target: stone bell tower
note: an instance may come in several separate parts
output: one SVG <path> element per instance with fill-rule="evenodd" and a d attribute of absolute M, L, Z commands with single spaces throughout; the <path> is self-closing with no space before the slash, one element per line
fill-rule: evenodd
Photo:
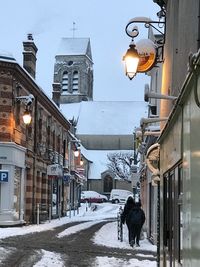
<path fill-rule="evenodd" d="M 93 101 L 93 66 L 91 50 L 90 42 L 90 38 L 62 38 L 60 44 L 58 51 L 55 57 L 54 73 L 53 92 L 53 98 L 54 102 L 58 105 L 68 103 L 75 103 L 83 101 Z"/>

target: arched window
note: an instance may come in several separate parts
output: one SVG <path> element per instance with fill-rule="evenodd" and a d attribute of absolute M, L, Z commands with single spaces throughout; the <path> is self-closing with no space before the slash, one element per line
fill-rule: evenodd
<path fill-rule="evenodd" d="M 72 87 L 73 91 L 77 91 L 78 89 L 78 73 L 79 72 L 75 71 L 73 73 L 73 83 Z"/>
<path fill-rule="evenodd" d="M 62 92 L 65 93 L 68 91 L 68 73 L 66 72 L 63 73 L 62 82 Z"/>
<path fill-rule="evenodd" d="M 112 191 L 111 190 L 113 189 L 113 180 L 111 176 L 107 175 L 106 175 L 104 179 L 104 193 L 108 193 Z"/>

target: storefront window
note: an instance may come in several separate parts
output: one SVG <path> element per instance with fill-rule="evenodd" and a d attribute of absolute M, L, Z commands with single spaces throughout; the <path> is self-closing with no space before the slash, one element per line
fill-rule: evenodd
<path fill-rule="evenodd" d="M 14 184 L 14 207 L 13 207 L 14 209 L 16 218 L 19 219 L 20 211 L 20 204 L 21 192 L 20 187 L 21 189 L 21 172 L 22 174 L 21 168 L 17 167 L 15 167 Z"/>
<path fill-rule="evenodd" d="M 57 214 L 58 202 L 58 193 L 57 190 L 58 192 L 57 188 L 58 189 L 57 179 L 53 179 L 52 190 L 52 215 L 56 215 Z"/>

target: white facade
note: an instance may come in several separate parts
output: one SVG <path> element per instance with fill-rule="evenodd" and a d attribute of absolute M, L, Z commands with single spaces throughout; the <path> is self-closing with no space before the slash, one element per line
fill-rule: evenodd
<path fill-rule="evenodd" d="M 0 142 L 0 170 L 8 170 L 8 181 L 0 182 L 0 225 L 15 225 L 24 223 L 24 184 L 25 178 L 24 180 L 25 174 L 25 153 L 26 149 L 25 148 L 14 143 Z"/>

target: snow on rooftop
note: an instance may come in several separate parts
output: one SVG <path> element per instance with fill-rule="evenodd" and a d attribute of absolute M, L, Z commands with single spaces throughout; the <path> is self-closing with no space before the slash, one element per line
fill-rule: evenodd
<path fill-rule="evenodd" d="M 0 50 L 0 60 L 1 60 L 5 61 L 3 60 L 10 61 L 11 60 L 12 61 L 16 61 L 13 55 L 9 52 L 4 50 Z"/>
<path fill-rule="evenodd" d="M 56 54 L 57 55 L 86 55 L 89 42 L 89 38 L 62 38 L 60 44 L 59 48 Z"/>
<path fill-rule="evenodd" d="M 93 102 L 88 101 L 88 102 L 75 103 L 69 104 L 62 104 L 60 108 L 61 108 L 62 113 L 66 116 L 68 120 L 73 118 L 78 119 L 77 130 L 76 134 L 79 135 L 83 134 L 98 135 L 132 135 L 135 127 L 139 127 L 141 117 L 147 117 L 147 103 L 140 101 L 91 101 Z"/>
<path fill-rule="evenodd" d="M 106 135 L 110 136 L 119 135 L 126 135 L 133 136 L 134 128 L 140 126 L 140 118 L 147 116 L 147 105 L 145 102 L 135 101 L 91 101 L 78 103 L 63 104 L 59 107 L 68 120 L 73 119 L 78 120 L 76 135 Z M 87 159 L 91 161 L 90 168 L 88 176 L 89 179 L 101 179 L 101 173 L 108 169 L 107 165 L 108 163 L 107 154 L 115 152 L 120 152 L 115 150 L 88 150 L 83 147 L 81 149 L 82 153 Z M 132 150 L 123 150 L 127 152 L 132 152 Z"/>

